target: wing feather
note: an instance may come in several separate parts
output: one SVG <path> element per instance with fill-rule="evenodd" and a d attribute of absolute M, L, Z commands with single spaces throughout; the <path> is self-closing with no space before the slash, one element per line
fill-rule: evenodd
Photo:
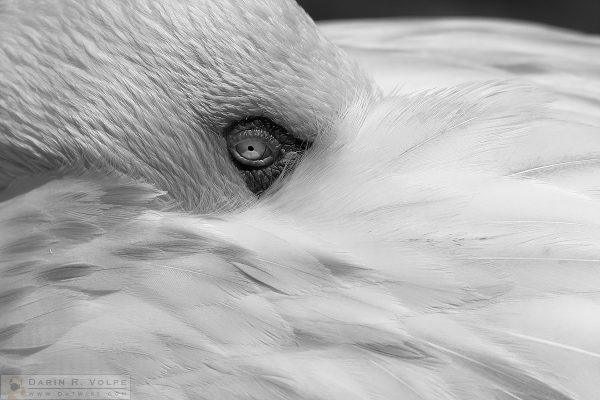
<path fill-rule="evenodd" d="M 3 193 L 0 205 L 0 373 L 129 373 L 136 397 L 174 399 L 450 399 L 586 400 L 596 397 L 600 375 L 600 295 L 600 200 L 595 193 L 598 163 L 585 161 L 600 157 L 600 135 L 596 126 L 558 117 L 548 97 L 528 85 L 488 82 L 377 99 L 366 98 L 349 109 L 279 187 L 245 210 L 215 216 L 178 213 L 161 200 L 162 193 L 147 185 L 110 174 L 72 172 L 17 181 Z M 572 180 L 574 164 L 582 179 Z M 532 38 L 542 38 L 525 29 Z"/>

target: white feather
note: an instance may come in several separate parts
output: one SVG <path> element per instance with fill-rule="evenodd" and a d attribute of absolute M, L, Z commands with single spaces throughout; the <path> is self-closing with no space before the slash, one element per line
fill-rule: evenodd
<path fill-rule="evenodd" d="M 498 74 L 465 57 L 463 63 L 484 70 L 485 82 L 455 85 L 453 76 L 439 89 L 414 92 L 405 88 L 383 99 L 375 94 L 363 94 L 323 133 L 297 168 L 254 205 L 218 215 L 192 215 L 170 209 L 160 199 L 164 193 L 119 175 L 88 172 L 48 175 L 38 181 L 16 180 L 4 193 L 0 208 L 0 349 L 2 373 L 119 373 L 132 375 L 134 398 L 191 399 L 387 399 L 452 400 L 456 399 L 585 400 L 596 398 L 600 380 L 600 202 L 598 192 L 600 130 L 551 104 L 551 96 L 529 84 L 503 82 L 507 74 Z M 427 41 L 389 38 L 385 32 L 395 26 L 410 38 L 418 25 L 378 24 L 329 26 L 326 31 L 339 42 L 336 32 L 364 38 L 364 48 L 386 36 L 394 51 L 427 42 L 432 56 L 427 61 L 440 77 L 447 72 L 434 47 L 436 23 L 423 23 L 419 36 L 431 31 Z M 547 57 L 561 58 L 563 32 L 543 40 L 535 27 L 473 23 L 473 29 L 487 28 L 502 35 L 505 28 L 552 44 Z M 484 49 L 502 58 L 504 42 Z M 594 121 L 600 110 L 582 111 L 587 122 Z M 537 59 L 527 48 L 512 49 Z M 578 57 L 575 48 L 564 57 Z M 461 46 L 473 46 L 465 36 Z"/>

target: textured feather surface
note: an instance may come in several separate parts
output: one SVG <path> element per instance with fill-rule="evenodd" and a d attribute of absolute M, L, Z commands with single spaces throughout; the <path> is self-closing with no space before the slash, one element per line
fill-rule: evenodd
<path fill-rule="evenodd" d="M 0 374 L 128 374 L 135 399 L 223 399 L 588 400 L 597 398 L 600 385 L 600 113 L 599 39 L 542 27 L 496 21 L 390 21 L 323 24 L 324 33 L 364 66 L 387 97 L 338 48 L 330 45 L 294 3 L 281 1 L 38 1 L 0 2 L 0 76 L 0 322 Z M 256 202 L 242 183 L 224 144 L 222 129 L 249 115 L 262 115 L 286 127 L 293 137 L 316 140 L 297 167 Z"/>
<path fill-rule="evenodd" d="M 388 93 L 399 88 L 403 91 L 419 89 L 438 89 L 463 83 L 503 78 L 508 79 L 517 78 L 543 88 L 553 95 L 553 107 L 568 110 L 570 120 L 600 125 L 600 37 L 540 25 L 498 20 L 480 20 L 476 19 L 402 20 L 389 20 L 321 23 L 320 27 L 329 39 L 346 50 L 365 67 Z"/>
<path fill-rule="evenodd" d="M 407 87 L 384 99 L 366 93 L 321 135 L 296 169 L 256 203 L 234 212 L 211 215 L 194 215 L 176 211 L 162 199 L 165 193 L 116 173 L 106 174 L 80 170 L 15 180 L 0 197 L 0 372 L 34 374 L 131 374 L 134 399 L 244 399 L 587 400 L 597 398 L 600 377 L 600 163 L 600 130 L 591 122 L 599 113 L 590 99 L 585 121 L 552 102 L 554 96 L 571 101 L 576 95 L 548 94 L 537 82 L 521 83 L 489 81 L 507 76 L 487 69 L 482 79 L 426 85 L 421 93 Z M 378 25 L 365 24 L 363 32 L 354 24 L 336 28 L 341 35 L 351 31 L 380 43 Z M 444 64 L 427 57 L 423 62 L 447 76 Z M 391 42 L 390 63 L 402 50 Z M 562 33 L 547 39 L 558 46 Z M 588 90 L 598 84 L 590 72 Z M 529 36 L 539 28 L 519 28 Z M 424 31 L 436 32 L 432 25 L 422 24 Z M 503 24 L 488 27 L 501 33 Z M 401 64 L 410 66 L 410 54 Z"/>

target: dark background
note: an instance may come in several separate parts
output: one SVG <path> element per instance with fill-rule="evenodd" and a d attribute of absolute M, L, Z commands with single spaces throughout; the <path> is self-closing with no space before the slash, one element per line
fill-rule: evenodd
<path fill-rule="evenodd" d="M 420 16 L 418 17 L 467 16 L 505 18 L 541 22 L 548 24 L 591 33 L 600 33 L 600 0 L 503 0 L 499 1 L 483 0 L 298 0 L 299 4 L 316 20 L 351 18 L 393 17 L 396 16 L 403 17 Z"/>

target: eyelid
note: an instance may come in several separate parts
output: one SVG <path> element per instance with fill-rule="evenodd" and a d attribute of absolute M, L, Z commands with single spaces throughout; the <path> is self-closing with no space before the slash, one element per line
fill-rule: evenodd
<path fill-rule="evenodd" d="M 304 152 L 311 146 L 311 142 L 299 138 L 290 133 L 287 129 L 264 116 L 248 116 L 233 123 L 227 128 L 223 132 L 229 154 L 235 166 L 241 175 L 249 190 L 258 196 L 270 188 L 272 184 L 278 180 L 284 172 L 288 174 L 292 171 Z M 262 153 L 262 148 L 249 150 L 248 146 L 258 142 L 265 146 Z"/>

